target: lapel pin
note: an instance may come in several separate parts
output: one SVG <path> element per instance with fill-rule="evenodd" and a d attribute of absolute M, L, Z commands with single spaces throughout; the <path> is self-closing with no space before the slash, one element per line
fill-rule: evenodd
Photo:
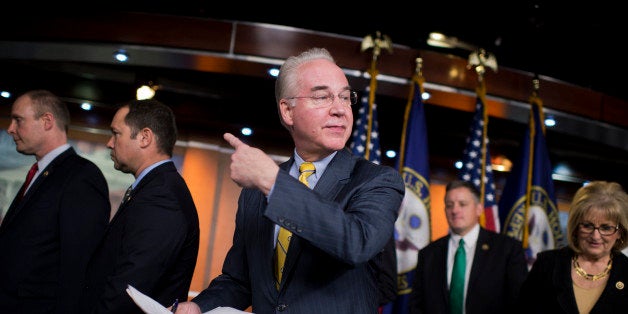
<path fill-rule="evenodd" d="M 624 283 L 622 281 L 618 281 L 617 283 L 616 281 L 615 287 L 620 290 L 623 290 L 624 286 Z"/>

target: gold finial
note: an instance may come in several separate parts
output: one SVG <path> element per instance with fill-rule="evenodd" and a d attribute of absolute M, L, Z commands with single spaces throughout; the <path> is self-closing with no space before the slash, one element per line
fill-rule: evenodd
<path fill-rule="evenodd" d="M 533 96 L 538 96 L 538 94 L 540 86 L 540 80 L 538 77 L 538 75 L 535 75 L 532 81 L 533 87 L 533 93 L 532 91 Z"/>
<path fill-rule="evenodd" d="M 479 80 L 482 81 L 482 79 L 487 67 L 491 69 L 495 72 L 497 72 L 497 63 L 496 59 L 494 55 L 489 53 L 483 48 L 479 48 L 479 49 L 471 53 L 469 57 L 468 64 L 468 68 L 474 67 L 478 75 Z"/>
<path fill-rule="evenodd" d="M 421 57 L 419 57 L 415 59 L 416 65 L 415 71 L 419 77 L 422 77 L 422 69 L 423 61 Z"/>
<path fill-rule="evenodd" d="M 532 83 L 533 81 L 533 88 L 534 92 L 538 92 L 538 91 L 540 87 L 540 78 L 539 80 L 538 75 L 534 75 L 536 76 L 534 77 Z"/>
<path fill-rule="evenodd" d="M 389 36 L 383 35 L 378 31 L 376 31 L 376 35 L 374 39 L 370 34 L 365 36 L 362 42 L 361 47 L 361 53 L 369 49 L 373 48 L 373 61 L 376 61 L 381 52 L 381 49 L 386 49 L 390 53 L 392 53 L 392 42 Z"/>

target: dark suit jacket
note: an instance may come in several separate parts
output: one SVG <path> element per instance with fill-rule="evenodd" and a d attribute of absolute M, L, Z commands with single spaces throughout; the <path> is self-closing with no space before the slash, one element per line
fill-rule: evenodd
<path fill-rule="evenodd" d="M 129 284 L 166 306 L 170 306 L 176 298 L 183 301 L 187 300 L 189 288 L 196 263 L 199 246 L 199 223 L 196 208 L 186 183 L 172 162 L 167 162 L 151 170 L 132 191 L 130 200 L 122 203 L 110 223 L 105 236 L 88 266 L 86 290 L 82 303 L 82 313 L 143 313 L 133 302 L 125 290 Z"/>
<path fill-rule="evenodd" d="M 538 253 L 537 258 L 526 280 L 523 284 L 517 309 L 522 310 L 518 313 L 550 313 L 554 314 L 565 313 L 578 313 L 573 287 L 573 282 L 571 276 L 571 261 L 575 253 L 567 247 Z M 590 312 L 592 314 L 628 313 L 628 305 L 628 257 L 617 251 L 613 256 L 613 262 L 608 281 L 600 297 Z"/>
<path fill-rule="evenodd" d="M 74 149 L 70 148 L 59 155 L 43 170 L 27 192 L 21 202 L 14 200 L 10 206 L 0 228 L 0 291 L 0 312 L 13 313 L 77 313 L 77 306 L 86 265 L 90 256 L 101 239 L 109 220 L 110 206 L 107 182 L 98 167 L 88 160 L 77 155 Z"/>
<path fill-rule="evenodd" d="M 233 244 L 226 257 L 221 274 L 210 283 L 209 287 L 193 300 L 204 311 L 220 306 L 229 306 L 245 310 L 250 304 L 254 313 L 272 313 L 277 310 L 289 313 L 377 313 L 378 306 L 377 275 L 369 265 L 368 261 L 380 252 L 390 237 L 405 190 L 403 182 L 398 172 L 389 167 L 379 166 L 353 155 L 347 150 L 340 150 L 331 161 L 313 191 L 288 174 L 293 159 L 282 164 L 269 200 L 257 189 L 243 189 L 239 199 Z M 279 291 L 275 288 L 273 268 L 275 222 L 292 231 L 293 235 L 287 255 L 282 284 Z"/>
<path fill-rule="evenodd" d="M 513 311 L 520 287 L 526 277 L 528 271 L 524 253 L 521 242 L 510 237 L 492 232 L 481 228 L 478 237 L 469 279 L 465 304 L 466 314 L 509 313 Z M 410 297 L 410 313 L 449 313 L 449 294 L 447 278 L 447 250 L 450 236 L 447 235 L 431 243 L 419 251 L 415 280 Z"/>

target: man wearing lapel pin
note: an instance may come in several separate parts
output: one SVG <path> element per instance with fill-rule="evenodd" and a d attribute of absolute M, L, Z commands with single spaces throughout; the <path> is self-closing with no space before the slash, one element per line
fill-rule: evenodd
<path fill-rule="evenodd" d="M 378 274 L 369 261 L 383 249 L 394 229 L 394 224 L 405 190 L 401 175 L 392 168 L 375 164 L 352 154 L 345 146 L 351 132 L 353 120 L 352 107 L 357 98 L 341 68 L 337 66 L 328 51 L 322 48 L 312 48 L 299 55 L 288 58 L 280 70 L 275 89 L 278 110 L 282 124 L 288 129 L 295 145 L 291 159 L 279 165 L 260 149 L 247 145 L 230 133 L 225 133 L 224 138 L 235 150 L 231 157 L 231 178 L 243 188 L 239 200 L 233 244 L 226 257 L 221 274 L 210 283 L 208 287 L 190 302 L 179 303 L 177 313 L 199 313 L 223 306 L 244 310 L 251 306 L 253 313 L 349 313 L 374 314 L 378 312 Z"/>
<path fill-rule="evenodd" d="M 522 284 L 528 271 L 521 241 L 486 230 L 480 226 L 479 219 L 483 210 L 479 192 L 472 183 L 465 181 L 452 181 L 446 186 L 445 203 L 445 214 L 450 230 L 449 234 L 431 243 L 419 251 L 415 280 L 410 298 L 410 313 L 444 313 L 461 314 L 508 313 L 512 311 Z M 456 265 L 461 267 L 460 285 L 456 284 L 455 273 Z M 449 294 L 455 291 L 457 286 L 461 288 L 458 296 Z M 456 262 L 457 256 L 463 258 Z M 460 245 L 460 253 L 456 252 Z"/>
<path fill-rule="evenodd" d="M 88 260 L 105 232 L 111 210 L 107 183 L 103 174 L 95 164 L 77 154 L 67 141 L 67 132 L 70 121 L 70 115 L 65 103 L 48 90 L 31 90 L 19 96 L 12 105 L 11 122 L 7 131 L 13 137 L 18 153 L 35 156 L 36 162 L 32 168 L 32 179 L 24 184 L 10 206 L 0 226 L 0 313 L 78 313 L 78 301 Z"/>
<path fill-rule="evenodd" d="M 171 160 L 177 136 L 177 132 L 174 114 L 170 108 L 157 100 L 135 100 L 118 108 L 111 124 L 112 135 L 108 143 L 115 169 L 133 175 L 135 179 L 129 194 L 123 201 L 112 218 L 103 240 L 98 247 L 88 266 L 87 277 L 82 304 L 83 313 L 100 313 L 115 314 L 143 313 L 126 292 L 128 284 L 165 306 L 170 306 L 175 299 L 186 300 L 196 263 L 199 246 L 199 223 L 196 208 L 186 183 Z"/>

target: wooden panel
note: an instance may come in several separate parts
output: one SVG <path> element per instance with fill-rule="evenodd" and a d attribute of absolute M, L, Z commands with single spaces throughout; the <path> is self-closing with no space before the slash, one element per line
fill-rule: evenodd
<path fill-rule="evenodd" d="M 296 55 L 302 51 L 312 47 L 325 47 L 332 53 L 340 66 L 355 69 L 362 69 L 366 70 L 370 64 L 370 54 L 360 54 L 361 39 L 344 36 L 335 36 L 330 34 L 308 31 L 296 28 L 286 27 L 279 27 L 270 25 L 239 23 L 236 28 L 237 32 L 235 42 L 234 53 L 238 54 L 259 56 L 263 57 L 274 58 L 282 60 L 292 55 Z"/>
<path fill-rule="evenodd" d="M 250 61 L 249 56 L 275 59 L 279 62 L 287 57 L 310 47 L 319 46 L 328 48 L 343 68 L 366 72 L 370 66 L 371 52 L 360 52 L 362 38 L 346 36 L 282 26 L 244 22 L 234 22 L 176 16 L 133 13 L 104 13 L 87 15 L 35 16 L 30 20 L 23 21 L 18 28 L 0 20 L 0 26 L 7 31 L 0 34 L 0 38 L 15 40 L 63 40 L 92 42 L 115 42 L 131 44 L 168 47 L 226 53 L 221 56 L 201 57 L 189 67 L 203 71 L 213 71 L 246 75 L 262 75 L 269 64 L 256 60 Z M 401 78 L 410 79 L 415 67 L 415 59 L 420 56 L 424 59 L 424 74 L 427 82 L 473 91 L 477 85 L 477 76 L 473 70 L 467 69 L 467 59 L 432 51 L 414 49 L 399 45 L 394 45 L 393 53 L 383 50 L 378 61 L 379 74 Z M 622 126 L 628 127 L 627 113 L 628 101 L 606 98 L 599 92 L 541 76 L 540 94 L 545 107 Z M 487 72 L 485 76 L 487 84 L 487 94 L 526 103 L 532 91 L 532 74 L 507 68 L 500 68 L 497 73 Z M 395 97 L 406 97 L 407 86 L 393 87 L 382 84 L 377 93 Z"/>
<path fill-rule="evenodd" d="M 617 98 L 605 95 L 602 99 L 603 100 L 602 105 L 601 120 L 620 126 L 628 126 L 628 103 L 625 102 Z"/>
<path fill-rule="evenodd" d="M 576 86 L 558 82 L 545 80 L 541 82 L 540 95 L 543 100 L 544 107 L 551 108 L 570 113 L 590 118 L 597 120 L 601 120 L 602 102 L 602 98 L 603 94 L 591 90 Z M 628 126 L 628 121 L 624 121 L 624 126 Z"/>
<path fill-rule="evenodd" d="M 231 38 L 232 23 L 214 20 L 163 15 L 134 13 L 105 13 L 79 14 L 68 13 L 60 15 L 40 16 L 33 14 L 31 20 L 20 21 L 19 27 L 15 25 L 9 26 L 0 22 L 0 26 L 11 31 L 4 32 L 0 37 L 7 39 L 58 40 L 123 43 L 161 46 L 224 52 L 228 52 Z"/>

